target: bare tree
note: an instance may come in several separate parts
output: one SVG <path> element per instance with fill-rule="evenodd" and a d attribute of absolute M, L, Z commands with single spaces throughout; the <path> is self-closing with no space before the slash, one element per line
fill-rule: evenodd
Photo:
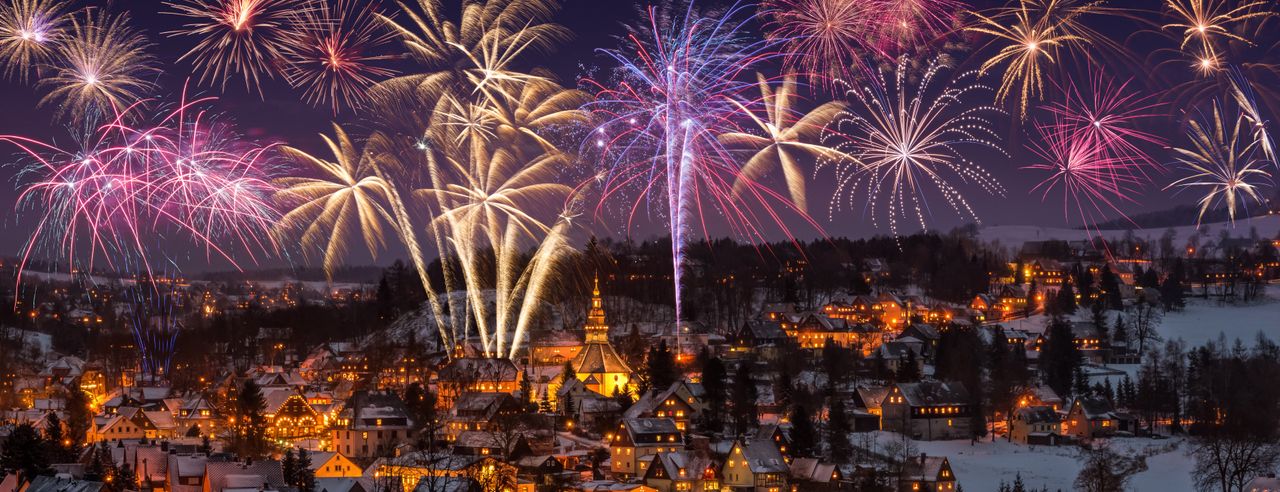
<path fill-rule="evenodd" d="M 1145 343 L 1159 341 L 1160 337 L 1157 331 L 1164 314 L 1156 304 L 1147 302 L 1144 298 L 1140 297 L 1129 309 L 1129 319 L 1132 323 L 1134 340 L 1138 342 L 1138 354 L 1145 354 Z"/>
<path fill-rule="evenodd" d="M 1255 477 L 1273 471 L 1280 460 L 1280 445 L 1267 439 L 1250 436 L 1234 436 L 1224 433 L 1210 433 L 1196 439 L 1196 447 L 1191 451 L 1196 461 L 1192 474 L 1197 490 L 1231 492 L 1243 491 L 1246 482 Z"/>
<path fill-rule="evenodd" d="M 1084 456 L 1085 463 L 1074 483 L 1076 490 L 1087 492 L 1123 492 L 1127 483 L 1131 476 L 1145 468 L 1145 464 L 1139 459 L 1122 456 L 1105 447 L 1086 450 Z"/>

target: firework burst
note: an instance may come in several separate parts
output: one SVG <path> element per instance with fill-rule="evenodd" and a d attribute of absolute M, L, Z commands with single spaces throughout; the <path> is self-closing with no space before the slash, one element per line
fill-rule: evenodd
<path fill-rule="evenodd" d="M 114 115 L 123 113 L 155 86 L 145 78 L 154 73 L 153 59 L 145 50 L 150 46 L 142 34 L 129 26 L 129 18 L 126 14 L 112 15 L 99 9 L 88 9 L 70 20 L 69 32 L 58 46 L 59 63 L 55 65 L 50 75 L 38 83 L 49 91 L 40 101 L 41 106 L 55 106 L 56 113 L 78 122 L 91 117 L 109 118 Z"/>
<path fill-rule="evenodd" d="M 178 60 L 191 62 L 202 84 L 217 84 L 225 90 L 228 79 L 238 76 L 242 78 L 246 88 L 261 93 L 260 81 L 264 78 L 272 78 L 284 62 L 287 49 L 294 40 L 295 33 L 289 23 L 292 17 L 311 7 L 298 0 L 182 0 L 164 3 L 171 9 L 167 13 L 185 19 L 182 28 L 164 33 L 172 37 L 180 36 L 197 38 L 197 43 Z"/>
<path fill-rule="evenodd" d="M 392 39 L 392 33 L 381 30 L 382 24 L 376 20 L 377 7 L 355 3 L 351 0 L 339 0 L 334 3 L 300 10 L 292 23 L 298 27 L 298 34 L 286 49 L 287 64 L 285 70 L 286 79 L 292 87 L 303 89 L 304 100 L 314 105 L 329 103 L 335 115 L 343 107 L 358 108 L 368 101 L 368 89 L 381 80 L 394 75 L 395 71 L 378 65 L 391 57 L 374 53 L 378 48 Z"/>
<path fill-rule="evenodd" d="M 1040 139 L 1028 146 L 1039 162 L 1024 167 L 1024 169 L 1049 172 L 1049 176 L 1037 184 L 1031 191 L 1041 191 L 1045 201 L 1056 189 L 1061 191 L 1064 220 L 1074 213 L 1090 232 L 1096 231 L 1092 226 L 1112 212 L 1124 216 L 1118 205 L 1125 202 L 1135 203 L 1134 197 L 1143 181 L 1130 172 L 1128 163 L 1122 158 L 1113 156 L 1101 138 L 1095 133 L 1073 131 L 1068 125 L 1037 125 Z"/>
<path fill-rule="evenodd" d="M 1152 146 L 1163 147 L 1166 143 L 1164 139 L 1141 128 L 1161 115 L 1157 112 L 1165 105 L 1158 102 L 1154 94 L 1145 94 L 1132 87 L 1132 79 L 1118 83 L 1108 78 L 1099 70 L 1091 74 L 1084 83 L 1078 83 L 1073 79 L 1066 81 L 1062 90 L 1063 98 L 1047 105 L 1046 110 L 1053 117 L 1056 128 L 1052 133 L 1065 133 L 1073 140 L 1088 139 L 1094 142 L 1088 146 L 1095 148 L 1121 171 L 1146 179 L 1146 169 L 1158 169 L 1159 165 L 1145 149 Z"/>
<path fill-rule="evenodd" d="M 1079 17 L 1088 10 L 1068 9 L 1061 5 L 1065 0 L 1050 0 L 1046 3 L 1030 0 L 1020 0 L 1017 6 L 998 11 L 990 16 L 980 13 L 973 13 L 978 22 L 964 30 L 994 37 L 993 43 L 1003 44 L 996 53 L 981 64 L 980 72 L 984 73 L 1006 64 L 996 96 L 997 105 L 1003 103 L 1012 94 L 1017 96 L 1020 116 L 1025 117 L 1031 99 L 1041 99 L 1044 93 L 1044 76 L 1049 67 L 1059 63 L 1062 50 L 1076 50 L 1091 41 L 1081 34 L 1085 30 L 1078 25 Z"/>
<path fill-rule="evenodd" d="M 151 274 L 151 261 L 171 261 L 165 238 L 172 234 L 198 244 L 205 250 L 206 257 L 217 256 L 238 267 L 235 250 L 241 250 L 255 261 L 259 254 L 278 252 L 280 247 L 265 234 L 278 217 L 269 200 L 274 189 L 268 177 L 276 169 L 270 155 L 272 146 L 255 146 L 236 137 L 227 126 L 216 122 L 197 107 L 209 99 L 180 102 L 175 109 L 150 118 L 122 113 L 88 137 L 79 149 L 64 149 L 19 136 L 0 136 L 0 140 L 14 144 L 35 161 L 23 171 L 19 203 L 29 209 L 40 211 L 40 218 L 22 256 L 22 266 L 43 248 L 76 268 L 91 270 L 100 257 L 113 267 Z M 125 124 L 132 119 L 151 121 L 149 126 L 136 127 Z M 128 109 L 139 112 L 140 104 Z"/>
<path fill-rule="evenodd" d="M 816 84 L 829 85 L 836 78 L 849 79 L 864 70 L 863 57 L 873 46 L 876 23 L 873 3 L 855 0 L 773 0 L 764 4 L 762 10 L 770 36 L 784 42 L 786 54 L 784 64 L 791 70 L 807 74 Z"/>
<path fill-rule="evenodd" d="M 0 60 L 3 60 L 5 77 L 25 82 L 30 75 L 39 65 L 47 63 L 55 52 L 67 19 L 67 6 L 64 0 L 11 0 L 0 5 Z"/>
<path fill-rule="evenodd" d="M 853 107 L 838 115 L 827 138 L 834 139 L 833 147 L 849 157 L 828 163 L 834 165 L 837 181 L 837 198 L 831 205 L 831 213 L 845 207 L 854 208 L 855 201 L 863 200 L 877 228 L 882 219 L 887 221 L 893 236 L 899 236 L 898 219 L 917 221 L 921 229 L 927 228 L 926 216 L 931 214 L 928 197 L 936 194 L 963 219 L 980 220 L 954 180 L 975 184 L 990 194 L 1003 195 L 1004 191 L 1000 184 L 981 167 L 961 154 L 960 148 L 966 146 L 987 148 L 996 153 L 1002 153 L 988 117 L 1003 113 L 993 106 L 964 107 L 964 100 L 972 94 L 989 90 L 985 85 L 963 82 L 976 75 L 972 72 L 961 74 L 934 91 L 932 86 L 943 68 L 938 59 L 931 61 L 916 85 L 907 80 L 908 69 L 904 58 L 892 75 L 892 85 L 882 73 L 880 80 L 857 87 L 849 87 L 846 93 Z"/>
<path fill-rule="evenodd" d="M 785 77 L 780 87 L 775 90 L 763 75 L 757 74 L 762 98 L 756 106 L 763 106 L 763 115 L 741 103 L 734 102 L 762 135 L 736 131 L 719 135 L 719 140 L 729 146 L 751 149 L 752 155 L 745 163 L 733 189 L 735 196 L 741 195 L 748 184 L 756 182 L 771 167 L 778 167 L 783 171 L 792 202 L 800 210 L 806 210 L 805 173 L 797 159 L 804 155 L 830 159 L 840 157 L 838 151 L 817 143 L 825 127 L 841 111 L 843 104 L 835 101 L 824 103 L 805 115 L 794 110 L 796 83 L 794 77 Z"/>
<path fill-rule="evenodd" d="M 1227 116 L 1221 104 L 1215 104 L 1209 116 L 1202 115 L 1189 123 L 1187 135 L 1190 141 L 1188 146 L 1174 148 L 1175 164 L 1185 167 L 1189 174 L 1166 187 L 1200 192 L 1198 223 L 1208 210 L 1220 205 L 1225 208 L 1233 226 L 1238 214 L 1247 214 L 1249 200 L 1259 204 L 1264 203 L 1259 182 L 1271 176 L 1263 168 L 1267 161 L 1262 157 L 1259 141 L 1253 138 L 1246 117 L 1242 114 Z"/>

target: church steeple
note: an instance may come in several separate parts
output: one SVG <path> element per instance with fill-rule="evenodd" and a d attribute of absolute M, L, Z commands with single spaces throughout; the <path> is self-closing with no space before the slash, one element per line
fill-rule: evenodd
<path fill-rule="evenodd" d="M 589 344 L 594 343 L 608 343 L 608 327 L 599 287 L 598 274 L 594 280 L 593 293 L 585 327 L 585 342 Z"/>

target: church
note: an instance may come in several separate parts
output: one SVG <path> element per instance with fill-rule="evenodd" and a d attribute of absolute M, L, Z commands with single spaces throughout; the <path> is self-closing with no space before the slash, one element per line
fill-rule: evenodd
<path fill-rule="evenodd" d="M 609 328 L 607 324 L 597 277 L 594 282 L 592 297 L 585 327 L 585 343 L 581 351 L 572 359 L 571 364 L 578 379 L 582 381 L 587 389 L 606 396 L 611 396 L 618 392 L 627 392 L 634 393 L 634 385 L 632 381 L 632 370 L 618 354 L 609 342 L 608 334 Z"/>

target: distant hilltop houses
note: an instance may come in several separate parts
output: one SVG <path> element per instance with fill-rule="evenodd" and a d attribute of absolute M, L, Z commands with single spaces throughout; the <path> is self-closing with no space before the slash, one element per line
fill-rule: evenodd
<path fill-rule="evenodd" d="M 962 235 L 905 237 L 902 244 L 840 243 L 843 252 L 741 266 L 699 261 L 689 287 L 691 318 L 675 324 L 668 306 L 643 301 L 664 278 L 644 261 L 566 288 L 514 358 L 485 357 L 476 337 L 443 347 L 418 298 L 390 273 L 373 286 L 326 287 L 292 282 L 268 284 L 171 280 L 153 282 L 168 314 L 151 313 L 135 301 L 137 282 L 84 285 L 71 278 L 40 278 L 40 295 L 19 300 L 0 333 L 0 466 L 2 490 L 294 491 L 603 490 L 667 491 L 958 490 L 978 473 L 953 461 L 958 457 L 919 451 L 932 442 L 953 441 L 976 446 L 998 440 L 1029 453 L 1046 446 L 1104 447 L 1114 438 L 1142 440 L 1214 428 L 1212 395 L 1182 401 L 1177 411 L 1147 403 L 1175 360 L 1163 355 L 1160 370 L 1140 370 L 1159 348 L 1159 317 L 1199 298 L 1223 305 L 1251 304 L 1280 273 L 1274 239 L 1201 239 L 1168 247 L 1138 239 L 1108 243 L 1106 251 L 1081 241 L 1031 241 L 1003 253 Z M 24 448 L 42 451 L 19 459 Z"/>

